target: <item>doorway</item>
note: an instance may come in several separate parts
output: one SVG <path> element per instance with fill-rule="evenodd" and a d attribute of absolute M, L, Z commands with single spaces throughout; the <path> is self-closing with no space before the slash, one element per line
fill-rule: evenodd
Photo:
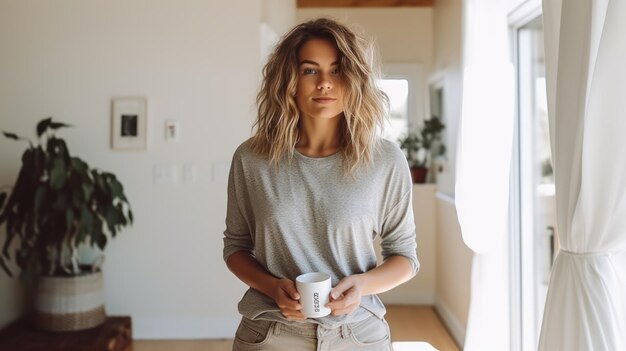
<path fill-rule="evenodd" d="M 512 209 L 511 218 L 513 238 L 511 246 L 512 268 L 512 289 L 517 293 L 512 296 L 512 308 L 516 311 L 512 333 L 514 342 L 512 350 L 537 350 L 543 313 L 552 264 L 558 245 L 556 226 L 555 190 L 550 143 L 550 135 L 547 108 L 546 83 L 542 19 L 539 15 L 514 28 L 514 57 L 516 65 L 517 96 L 516 127 L 514 162 L 512 170 Z"/>

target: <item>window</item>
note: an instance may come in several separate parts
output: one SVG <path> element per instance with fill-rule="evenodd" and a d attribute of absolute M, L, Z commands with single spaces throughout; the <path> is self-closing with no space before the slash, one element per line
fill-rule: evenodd
<path fill-rule="evenodd" d="M 515 28 L 515 37 L 517 81 L 516 161 L 513 173 L 513 210 L 512 215 L 514 227 L 512 231 L 515 235 L 512 253 L 517 261 L 513 263 L 517 271 L 512 273 L 517 280 L 512 283 L 513 290 L 520 291 L 512 306 L 518 310 L 517 332 L 518 340 L 515 350 L 537 350 L 540 329 L 554 253 L 558 245 L 556 241 L 556 216 L 555 191 L 551 157 L 549 126 L 548 120 L 542 21 L 541 17 L 536 17 Z"/>
<path fill-rule="evenodd" d="M 408 131 L 422 121 L 424 117 L 425 106 L 424 101 L 424 91 L 420 64 L 385 64 L 383 67 L 383 78 L 378 81 L 379 88 L 385 92 L 389 98 L 390 102 L 390 117 L 383 130 L 380 134 L 383 137 L 394 142 L 408 133 Z"/>
<path fill-rule="evenodd" d="M 383 137 L 393 141 L 395 141 L 406 134 L 408 130 L 409 116 L 408 105 L 409 91 L 408 80 L 404 79 L 383 79 L 378 82 L 380 88 L 386 93 L 389 98 L 390 106 L 390 116 L 383 130 Z"/>

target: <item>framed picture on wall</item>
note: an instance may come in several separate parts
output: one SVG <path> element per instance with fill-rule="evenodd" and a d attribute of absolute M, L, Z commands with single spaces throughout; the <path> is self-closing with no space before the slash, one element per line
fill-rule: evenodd
<path fill-rule="evenodd" d="M 112 99 L 111 143 L 111 148 L 115 150 L 141 150 L 147 148 L 147 128 L 146 99 L 139 97 L 125 97 Z"/>

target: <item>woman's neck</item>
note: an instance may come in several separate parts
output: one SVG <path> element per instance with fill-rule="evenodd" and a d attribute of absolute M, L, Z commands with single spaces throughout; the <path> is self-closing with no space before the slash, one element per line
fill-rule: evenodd
<path fill-rule="evenodd" d="M 311 157 L 323 157 L 331 155 L 337 152 L 341 148 L 340 137 L 340 116 L 329 119 L 320 119 L 302 118 L 300 125 L 300 139 L 295 148 L 302 154 Z"/>

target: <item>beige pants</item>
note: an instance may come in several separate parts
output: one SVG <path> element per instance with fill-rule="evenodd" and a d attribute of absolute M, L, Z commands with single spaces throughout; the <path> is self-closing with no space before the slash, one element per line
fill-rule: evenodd
<path fill-rule="evenodd" d="M 385 320 L 373 315 L 363 321 L 355 323 L 349 323 L 333 329 L 328 329 L 313 323 L 306 323 L 302 325 L 294 326 L 276 322 L 258 320 L 254 321 L 243 317 L 235 336 L 233 351 L 251 351 L 255 350 L 272 351 L 304 351 L 308 350 L 327 351 L 359 350 L 386 351 L 392 351 L 389 327 Z"/>

